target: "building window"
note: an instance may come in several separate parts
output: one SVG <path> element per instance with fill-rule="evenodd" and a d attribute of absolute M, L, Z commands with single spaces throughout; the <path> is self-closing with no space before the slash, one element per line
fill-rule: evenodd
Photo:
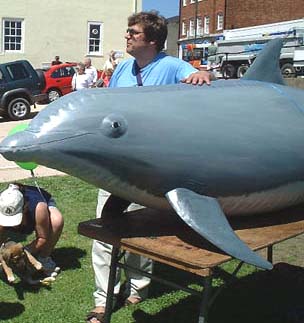
<path fill-rule="evenodd" d="M 88 50 L 87 48 L 88 55 L 98 55 L 98 56 L 102 55 L 102 30 L 103 24 L 100 22 L 88 22 Z"/>
<path fill-rule="evenodd" d="M 23 31 L 23 20 L 19 19 L 4 19 L 3 22 L 3 47 L 4 51 L 7 51 L 22 52 L 23 48 L 23 43 L 22 39 Z"/>
<path fill-rule="evenodd" d="M 181 34 L 185 36 L 187 33 L 187 26 L 185 21 L 183 21 L 182 24 L 182 29 Z"/>
<path fill-rule="evenodd" d="M 196 0 L 190 0 L 190 4 L 192 4 L 196 2 Z"/>
<path fill-rule="evenodd" d="M 194 19 L 190 19 L 189 30 L 189 35 L 190 37 L 194 37 L 194 30 L 195 32 L 194 27 Z"/>
<path fill-rule="evenodd" d="M 187 0 L 183 0 L 183 6 L 186 6 L 187 4 Z"/>
<path fill-rule="evenodd" d="M 201 16 L 200 18 L 199 16 L 197 19 L 197 35 L 199 36 L 203 35 L 202 20 Z"/>
<path fill-rule="evenodd" d="M 220 13 L 218 14 L 217 15 L 217 30 L 222 30 L 223 28 L 223 15 L 224 14 Z"/>
<path fill-rule="evenodd" d="M 209 34 L 210 21 L 210 17 L 209 16 L 205 16 L 204 21 L 204 34 Z"/>

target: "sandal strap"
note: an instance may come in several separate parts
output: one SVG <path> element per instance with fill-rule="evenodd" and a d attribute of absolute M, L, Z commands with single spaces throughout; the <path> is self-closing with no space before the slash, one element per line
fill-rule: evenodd
<path fill-rule="evenodd" d="M 92 311 L 88 313 L 86 319 L 87 322 L 90 322 L 91 319 L 95 318 L 102 323 L 104 322 L 104 317 L 105 313 L 99 313 Z"/>

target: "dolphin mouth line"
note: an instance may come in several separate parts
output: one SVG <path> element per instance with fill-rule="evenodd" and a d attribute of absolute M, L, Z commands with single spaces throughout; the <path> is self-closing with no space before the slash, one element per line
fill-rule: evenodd
<path fill-rule="evenodd" d="M 29 150 L 30 149 L 39 146 L 45 146 L 53 143 L 57 143 L 82 137 L 93 133 L 85 133 L 81 134 L 73 135 L 58 139 L 51 140 L 46 142 L 40 142 L 36 144 L 30 144 L 19 146 L 2 146 L 0 143 L 0 153 L 3 153 L 11 151 L 16 152 Z"/>

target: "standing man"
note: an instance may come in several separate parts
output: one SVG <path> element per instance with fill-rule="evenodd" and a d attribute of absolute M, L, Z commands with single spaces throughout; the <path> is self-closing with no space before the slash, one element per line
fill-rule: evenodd
<path fill-rule="evenodd" d="M 125 34 L 126 44 L 126 52 L 134 57 L 124 61 L 119 64 L 115 70 L 110 82 L 109 87 L 126 87 L 156 85 L 175 84 L 181 82 L 202 85 L 203 83 L 210 84 L 211 75 L 207 72 L 203 71 L 198 71 L 188 63 L 180 59 L 168 56 L 162 52 L 167 35 L 167 23 L 164 17 L 160 16 L 155 12 L 143 12 L 134 14 L 128 18 L 128 27 Z M 92 258 L 95 275 L 96 291 L 94 292 L 95 304 L 95 308 L 87 315 L 87 323 L 100 323 L 104 322 L 104 317 L 112 246 L 99 241 L 93 241 Z M 128 271 L 126 275 L 129 287 L 125 305 L 138 303 L 146 297 L 150 279 Z M 152 261 L 148 259 L 131 254 L 125 261 L 132 266 L 148 272 L 152 273 Z M 99 189 L 97 211 L 97 217 L 102 216 L 102 209 L 109 195 L 107 192 Z M 120 287 L 118 277 L 114 292 L 117 296 Z M 131 209 L 138 208 L 138 205 L 132 204 Z"/>
<path fill-rule="evenodd" d="M 213 68 L 216 64 L 217 60 L 217 46 L 214 41 L 211 41 L 211 45 L 209 45 L 208 50 L 208 70 Z"/>
<path fill-rule="evenodd" d="M 63 63 L 60 61 L 60 57 L 59 56 L 55 56 L 55 61 L 54 59 L 51 63 L 51 65 L 58 65 Z"/>
<path fill-rule="evenodd" d="M 84 61 L 85 68 L 85 72 L 89 77 L 89 87 L 95 87 L 96 82 L 98 77 L 97 70 L 94 66 L 91 65 L 91 59 L 89 58 L 85 58 Z"/>

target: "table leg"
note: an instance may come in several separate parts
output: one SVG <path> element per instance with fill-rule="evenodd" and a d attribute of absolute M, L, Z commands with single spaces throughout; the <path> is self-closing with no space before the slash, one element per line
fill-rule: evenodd
<path fill-rule="evenodd" d="M 113 246 L 111 258 L 111 262 L 109 275 L 109 279 L 107 292 L 107 296 L 104 321 L 106 323 L 110 323 L 113 306 L 114 293 L 114 289 L 116 278 L 117 264 L 119 260 L 119 248 Z"/>
<path fill-rule="evenodd" d="M 273 245 L 271 245 L 267 247 L 267 260 L 271 263 L 273 263 Z"/>
<path fill-rule="evenodd" d="M 209 303 L 210 298 L 211 294 L 212 286 L 212 276 L 208 276 L 204 278 L 204 282 L 203 297 L 201 305 L 199 319 L 198 323 L 207 323 L 207 318 Z"/>

